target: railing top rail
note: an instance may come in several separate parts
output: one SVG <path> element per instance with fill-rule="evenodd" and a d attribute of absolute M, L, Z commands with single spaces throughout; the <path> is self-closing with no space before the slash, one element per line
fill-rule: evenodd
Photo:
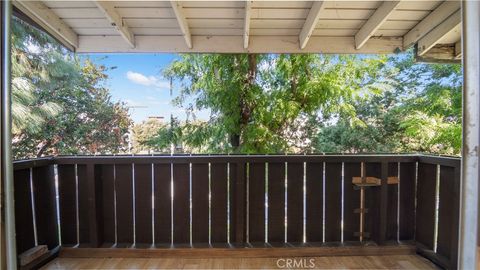
<path fill-rule="evenodd" d="M 54 164 L 54 157 L 44 157 L 40 158 L 28 159 L 17 160 L 13 162 L 14 168 L 14 170 L 18 170 L 31 168 L 44 166 L 47 165 Z"/>
<path fill-rule="evenodd" d="M 14 166 L 15 170 L 48 165 L 53 164 L 127 164 L 131 163 L 142 164 L 180 163 L 212 163 L 261 162 L 366 162 L 376 163 L 385 162 L 414 162 L 418 161 L 423 163 L 436 164 L 454 167 L 460 166 L 460 157 L 417 154 L 310 154 L 306 155 L 290 154 L 262 154 L 248 155 L 236 154 L 228 155 L 224 154 L 202 155 L 177 154 L 175 155 L 87 155 L 47 157 L 14 161 Z"/>
<path fill-rule="evenodd" d="M 92 163 L 111 164 L 140 163 L 204 163 L 247 162 L 335 162 L 380 162 L 384 161 L 397 162 L 413 162 L 417 160 L 417 155 L 191 155 L 141 156 L 85 156 L 65 157 L 63 156 L 55 158 L 56 164 L 88 164 Z"/>
<path fill-rule="evenodd" d="M 459 167 L 461 163 L 461 158 L 457 157 L 449 156 L 445 156 L 425 155 L 419 155 L 417 160 L 421 163 L 435 164 L 444 166 L 455 167 Z"/>

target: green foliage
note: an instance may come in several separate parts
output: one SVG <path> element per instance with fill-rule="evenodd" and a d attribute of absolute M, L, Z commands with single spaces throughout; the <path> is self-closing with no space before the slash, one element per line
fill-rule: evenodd
<path fill-rule="evenodd" d="M 362 153 L 371 152 L 427 152 L 443 154 L 459 154 L 461 145 L 461 67 L 457 65 L 436 65 L 415 63 L 412 51 L 400 55 L 371 57 L 307 55 L 184 55 L 163 72 L 166 77 L 172 79 L 180 90 L 180 94 L 175 101 L 176 105 L 187 108 L 192 113 L 197 110 L 208 109 L 212 111 L 212 117 L 206 122 L 196 121 L 177 125 L 174 140 L 193 152 L 239 152 L 243 153 L 324 152 Z M 172 130 L 167 129 L 159 132 L 151 144 L 168 145 L 172 140 Z"/>
<path fill-rule="evenodd" d="M 309 54 L 295 55 L 269 55 L 239 54 L 235 55 L 221 54 L 189 54 L 174 62 L 164 72 L 165 76 L 175 81 L 175 85 L 179 88 L 180 95 L 175 99 L 175 104 L 185 107 L 192 113 L 197 110 L 209 109 L 212 114 L 208 122 L 187 123 L 183 126 L 182 141 L 192 148 L 208 152 L 275 153 L 282 152 L 305 151 L 295 146 L 297 141 L 305 137 L 298 134 L 306 130 L 312 131 L 311 120 L 321 114 L 323 119 L 328 119 L 335 115 L 355 117 L 355 109 L 349 102 L 366 90 L 374 92 L 384 87 L 374 82 L 380 67 L 384 65 L 386 58 L 362 58 L 351 56 L 329 56 Z"/>
<path fill-rule="evenodd" d="M 415 151 L 460 155 L 462 131 L 461 125 L 462 103 L 462 87 L 461 83 L 462 77 L 460 65 L 427 65 L 423 64 L 423 73 L 417 74 L 418 78 L 424 77 L 423 82 L 423 88 L 405 102 L 400 111 L 404 116 L 400 127 L 404 129 L 405 135 L 403 149 L 408 150 L 414 149 Z"/>
<path fill-rule="evenodd" d="M 145 138 L 145 142 L 142 144 L 151 149 L 155 150 L 158 152 L 171 153 L 172 149 L 172 146 L 176 148 L 180 148 L 181 146 L 182 129 L 178 120 L 172 117 L 168 126 L 164 124 L 158 129 L 156 131 L 154 135 L 148 138 Z"/>
<path fill-rule="evenodd" d="M 138 153 L 148 153 L 152 152 L 157 153 L 168 153 L 170 150 L 170 145 L 166 144 L 158 143 L 152 143 L 158 136 L 163 137 L 167 136 L 164 131 L 169 128 L 167 124 L 158 119 L 149 119 L 133 126 L 132 131 L 133 138 L 132 139 L 132 152 L 137 154 Z M 167 140 L 171 140 L 170 136 Z"/>
<path fill-rule="evenodd" d="M 51 102 L 41 102 L 36 94 L 35 95 L 34 87 L 29 81 L 21 77 L 15 77 L 12 81 L 12 134 L 18 134 L 23 131 L 29 133 L 40 132 L 43 125 L 50 119 L 58 115 L 62 109 L 57 103 Z"/>
<path fill-rule="evenodd" d="M 13 79 L 12 96 L 13 142 L 14 158 L 21 158 L 57 154 L 102 153 L 117 152 L 125 148 L 126 142 L 126 135 L 130 122 L 127 109 L 124 104 L 112 102 L 109 90 L 102 85 L 107 78 L 105 73 L 107 69 L 102 66 L 97 66 L 88 60 L 83 60 L 65 51 L 52 39 L 45 34 L 15 18 L 13 25 L 12 75 Z"/>
<path fill-rule="evenodd" d="M 340 117 L 339 121 L 332 125 L 323 126 L 314 140 L 316 150 L 322 152 L 423 152 L 459 155 L 461 147 L 461 104 L 462 100 L 461 73 L 461 66 L 452 64 L 423 64 L 414 62 L 412 52 L 390 57 L 388 64 L 382 68 L 382 78 L 377 78 L 380 82 L 390 85 L 386 91 L 369 96 L 356 99 L 353 104 L 356 109 L 357 118 L 361 120 L 362 125 L 348 117 Z"/>

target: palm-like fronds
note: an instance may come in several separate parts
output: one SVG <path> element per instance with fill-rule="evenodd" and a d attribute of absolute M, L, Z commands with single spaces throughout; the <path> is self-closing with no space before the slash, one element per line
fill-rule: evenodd
<path fill-rule="evenodd" d="M 57 104 L 53 102 L 46 102 L 42 103 L 35 94 L 34 87 L 32 83 L 26 78 L 17 77 L 12 79 L 12 131 L 15 136 L 23 132 L 27 132 L 31 133 L 38 132 L 47 120 L 55 116 L 62 111 L 62 108 Z"/>

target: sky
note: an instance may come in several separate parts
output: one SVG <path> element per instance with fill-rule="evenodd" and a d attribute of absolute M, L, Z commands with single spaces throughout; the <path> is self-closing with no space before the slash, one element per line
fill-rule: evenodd
<path fill-rule="evenodd" d="M 177 54 L 90 54 L 92 55 L 84 55 L 96 63 L 104 65 L 108 67 L 117 67 L 107 71 L 109 78 L 106 83 L 114 100 L 126 102 L 129 108 L 130 116 L 135 123 L 139 123 L 149 117 L 154 117 L 163 116 L 168 121 L 171 115 L 182 120 L 186 119 L 186 114 L 183 109 L 172 105 L 172 99 L 178 94 L 178 90 L 174 88 L 170 96 L 169 81 L 161 77 L 161 70 L 166 67 L 175 59 L 179 57 Z M 208 119 L 208 112 L 200 112 L 195 115 L 201 119 Z"/>

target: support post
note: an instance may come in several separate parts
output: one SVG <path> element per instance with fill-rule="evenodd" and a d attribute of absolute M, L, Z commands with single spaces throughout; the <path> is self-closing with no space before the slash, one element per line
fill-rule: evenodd
<path fill-rule="evenodd" d="M 6 243 L 5 242 L 5 220 L 3 215 L 4 201 L 3 190 L 4 190 L 3 186 L 4 182 L 2 176 L 0 176 L 0 269 L 6 269 L 6 256 L 5 247 Z M 0 35 L 2 42 L 0 42 L 0 51 L 2 51 L 3 43 L 3 27 L 0 27 Z M 3 74 L 3 55 L 4 54 L 0 54 L 0 60 L 2 64 L 0 64 L 0 73 Z M 3 16 L 3 9 L 4 2 L 0 0 L 0 13 Z M 3 83 L 2 76 L 0 75 L 0 88 L 3 92 Z M 3 159 L 0 154 L 0 168 Z M 0 135 L 2 130 L 0 125 Z M 2 99 L 0 97 L 0 104 Z M 0 152 L 1 154 L 1 146 L 0 148 Z M 2 18 L 2 24 L 3 22 L 3 17 Z"/>
<path fill-rule="evenodd" d="M 463 135 L 461 175 L 460 229 L 459 230 L 459 258 L 458 269 L 475 269 L 479 266 L 476 257 L 478 249 L 478 228 L 479 186 L 480 174 L 479 170 L 480 152 L 480 73 L 480 1 L 462 1 L 462 11 L 463 67 L 464 82 L 463 85 Z"/>
<path fill-rule="evenodd" d="M 17 269 L 17 261 L 15 235 L 14 189 L 13 184 L 13 168 L 11 146 L 11 20 L 12 8 L 10 0 L 1 1 L 2 10 L 1 29 L 1 178 L 3 186 L 3 196 L 2 200 L 4 209 L 4 217 L 5 225 L 6 263 L 7 269 Z"/>

